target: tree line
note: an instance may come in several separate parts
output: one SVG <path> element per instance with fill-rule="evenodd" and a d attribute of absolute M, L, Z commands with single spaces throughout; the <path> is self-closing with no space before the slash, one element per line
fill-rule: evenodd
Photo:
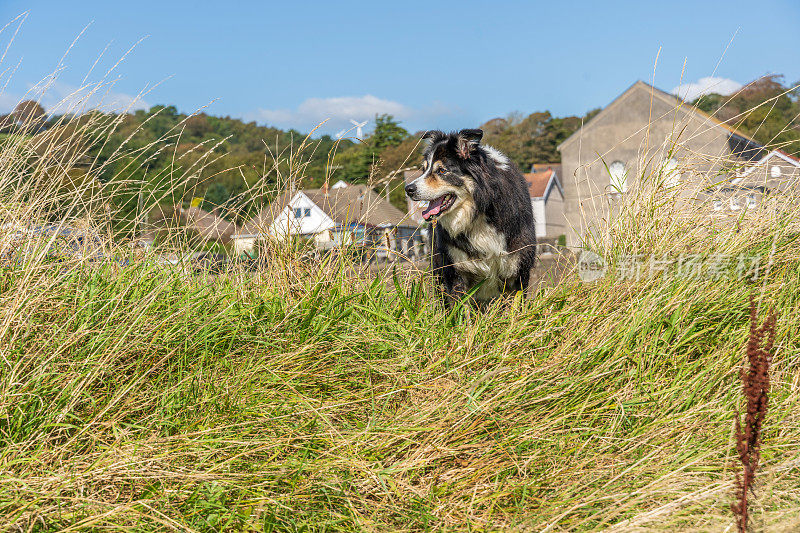
<path fill-rule="evenodd" d="M 268 202 L 290 173 L 289 163 L 302 178 L 297 187 L 319 187 L 328 179 L 371 184 L 378 189 L 388 189 L 393 204 L 404 210 L 406 206 L 401 169 L 417 164 L 423 147 L 420 143 L 422 132 L 409 132 L 391 115 L 375 115 L 373 130 L 362 139 L 336 139 L 327 134 L 307 141 L 306 134 L 296 130 L 283 130 L 227 116 L 219 117 L 202 113 L 191 115 L 179 112 L 175 106 L 156 105 L 147 110 L 105 117 L 117 120 L 115 127 L 91 148 L 91 158 L 102 171 L 96 177 L 103 182 L 133 183 L 119 197 L 123 217 L 132 217 L 143 188 L 150 197 L 169 194 L 169 201 L 187 204 L 198 197 L 206 210 L 218 209 L 222 216 L 240 222 Z M 750 84 L 732 96 L 706 95 L 693 102 L 698 108 L 732 124 L 764 145 L 778 146 L 792 155 L 800 152 L 800 93 L 784 84 L 781 76 L 768 76 Z M 526 115 L 518 112 L 482 124 L 485 142 L 506 153 L 524 173 L 534 164 L 560 162 L 557 146 L 600 111 L 596 108 L 583 116 L 554 117 L 547 110 Z M 0 117 L 0 134 L 20 133 L 20 124 L 26 122 L 39 131 L 63 122 L 63 116 L 48 116 L 38 103 L 28 101 L 20 104 L 11 115 Z M 192 176 L 175 195 L 173 176 L 188 173 Z M 132 154 L 120 158 L 119 153 Z"/>

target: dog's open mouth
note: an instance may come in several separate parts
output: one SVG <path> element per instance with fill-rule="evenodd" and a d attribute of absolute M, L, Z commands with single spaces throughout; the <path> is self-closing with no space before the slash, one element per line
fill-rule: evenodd
<path fill-rule="evenodd" d="M 427 207 L 421 213 L 424 220 L 428 220 L 439 215 L 444 212 L 452 206 L 456 197 L 452 194 L 445 194 L 445 195 L 430 201 Z"/>

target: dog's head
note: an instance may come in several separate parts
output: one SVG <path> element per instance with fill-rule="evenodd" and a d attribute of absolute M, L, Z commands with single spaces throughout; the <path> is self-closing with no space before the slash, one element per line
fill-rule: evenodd
<path fill-rule="evenodd" d="M 421 214 L 426 221 L 439 218 L 444 222 L 448 219 L 466 215 L 470 219 L 475 210 L 477 190 L 481 184 L 480 170 L 486 168 L 487 158 L 485 150 L 479 145 L 484 132 L 478 129 L 466 129 L 456 133 L 445 134 L 440 131 L 427 132 L 423 138 L 429 143 L 424 153 L 422 165 L 423 174 L 404 188 L 407 194 L 413 201 L 429 201 L 428 205 Z"/>

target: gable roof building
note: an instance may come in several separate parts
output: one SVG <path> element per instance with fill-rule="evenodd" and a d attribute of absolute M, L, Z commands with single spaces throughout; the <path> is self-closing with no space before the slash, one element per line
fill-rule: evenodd
<path fill-rule="evenodd" d="M 537 238 L 557 238 L 565 232 L 565 227 L 563 213 L 564 204 L 563 199 L 563 188 L 557 170 L 560 169 L 560 164 L 550 164 L 548 165 L 534 165 L 531 173 L 522 174 L 528 185 L 532 204 Z"/>
<path fill-rule="evenodd" d="M 763 146 L 725 123 L 695 108 L 677 97 L 638 80 L 558 147 L 562 157 L 561 181 L 564 191 L 567 245 L 581 248 L 609 217 L 621 196 L 635 193 L 646 186 L 673 187 L 680 203 L 685 204 L 695 201 L 697 192 L 704 189 L 734 168 L 759 159 L 763 152 Z"/>
<path fill-rule="evenodd" d="M 772 210 L 785 208 L 787 203 L 795 203 L 800 196 L 800 160 L 780 150 L 772 150 L 759 160 L 747 164 L 738 171 L 733 179 L 722 181 L 705 191 L 705 201 L 711 208 L 713 218 L 735 220 L 741 218 L 743 210 L 754 210 L 762 206 Z"/>
<path fill-rule="evenodd" d="M 745 166 L 737 175 L 733 182 L 735 184 L 751 182 L 764 185 L 772 190 L 784 190 L 795 186 L 800 178 L 800 160 L 778 149 L 771 151 L 760 159 Z"/>
<path fill-rule="evenodd" d="M 312 235 L 340 226 L 360 226 L 381 228 L 394 227 L 414 227 L 418 226 L 409 217 L 367 186 L 362 184 L 349 185 L 343 182 L 338 182 L 335 187 L 284 192 L 242 227 L 239 236 L 251 236 L 268 235 L 281 237 L 287 234 Z"/>
<path fill-rule="evenodd" d="M 317 248 L 326 249 L 344 244 L 372 244 L 386 258 L 412 255 L 417 256 L 415 241 L 419 241 L 418 224 L 369 187 L 362 184 L 350 184 L 340 181 L 330 188 L 308 189 L 283 192 L 269 205 L 243 226 L 240 232 L 233 236 L 235 250 L 239 253 L 255 254 L 257 241 L 270 237 L 281 240 L 291 235 L 313 238 Z"/>
<path fill-rule="evenodd" d="M 151 210 L 148 217 L 145 240 L 150 241 L 156 232 L 174 224 L 179 224 L 204 241 L 214 241 L 224 243 L 230 242 L 234 235 L 240 231 L 237 225 L 211 212 L 206 211 L 198 207 L 184 208 L 178 205 L 170 206 L 158 205 Z"/>
<path fill-rule="evenodd" d="M 187 227 L 197 232 L 204 240 L 209 241 L 211 240 L 226 243 L 230 241 L 233 235 L 237 233 L 238 229 L 237 225 L 232 222 L 226 220 L 214 213 L 206 211 L 198 207 L 193 207 L 185 208 L 179 207 L 179 213 L 180 219 L 185 223 Z"/>

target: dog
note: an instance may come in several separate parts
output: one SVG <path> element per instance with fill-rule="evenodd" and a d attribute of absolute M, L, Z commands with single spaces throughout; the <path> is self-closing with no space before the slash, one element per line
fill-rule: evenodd
<path fill-rule="evenodd" d="M 405 186 L 405 192 L 412 201 L 429 201 L 422 213 L 424 220 L 432 222 L 433 242 L 433 268 L 451 303 L 474 289 L 473 299 L 486 302 L 504 294 L 527 290 L 531 269 L 535 262 L 536 239 L 532 205 L 525 180 L 515 165 L 500 151 L 480 143 L 484 133 L 478 129 L 464 129 L 457 133 L 446 134 L 440 131 L 429 131 L 422 137 L 427 143 L 419 177 Z"/>

